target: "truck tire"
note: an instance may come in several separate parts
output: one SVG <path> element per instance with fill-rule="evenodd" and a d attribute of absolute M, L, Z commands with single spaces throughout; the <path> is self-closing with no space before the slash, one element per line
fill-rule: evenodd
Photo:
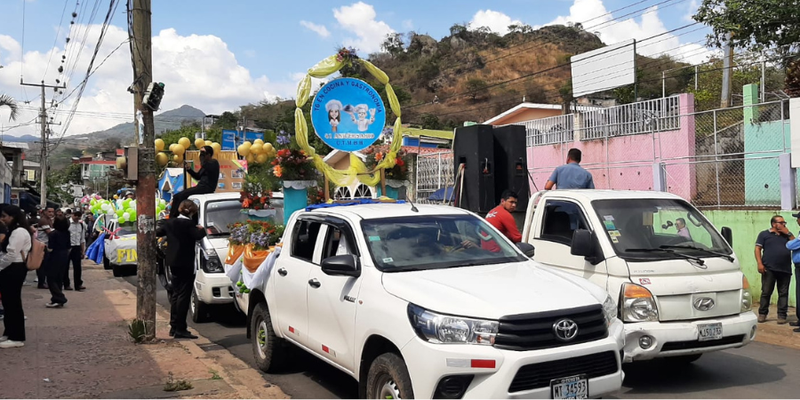
<path fill-rule="evenodd" d="M 369 368 L 366 386 L 366 398 L 373 399 L 393 399 L 397 398 L 410 399 L 414 397 L 410 376 L 404 360 L 395 353 L 384 353 L 373 361 Z"/>
<path fill-rule="evenodd" d="M 110 261 L 108 258 L 104 256 L 103 258 L 103 262 L 104 270 L 111 270 L 112 268 Z"/>
<path fill-rule="evenodd" d="M 264 372 L 271 373 L 279 371 L 285 366 L 287 350 L 285 341 L 275 334 L 267 305 L 262 302 L 255 306 L 251 320 L 251 337 L 255 362 L 258 368 Z"/>
<path fill-rule="evenodd" d="M 191 320 L 195 323 L 203 323 L 208 321 L 209 306 L 201 301 L 199 299 L 196 293 L 193 288 L 191 296 L 190 307 Z"/>
<path fill-rule="evenodd" d="M 665 359 L 665 360 L 671 363 L 678 364 L 689 364 L 694 362 L 701 358 L 704 353 L 699 353 L 697 354 L 686 355 L 680 356 L 669 357 Z"/>
<path fill-rule="evenodd" d="M 123 265 L 113 264 L 111 266 L 113 272 L 113 276 L 116 277 L 121 277 L 125 276 L 124 271 Z"/>

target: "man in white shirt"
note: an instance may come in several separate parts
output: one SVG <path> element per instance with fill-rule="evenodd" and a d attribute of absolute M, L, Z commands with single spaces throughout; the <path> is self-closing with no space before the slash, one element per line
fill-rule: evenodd
<path fill-rule="evenodd" d="M 86 289 L 83 285 L 81 264 L 82 260 L 85 256 L 86 244 L 86 225 L 81 219 L 81 211 L 77 210 L 72 213 L 69 227 L 71 248 L 69 257 L 72 263 L 75 284 L 74 289 L 78 292 Z M 64 280 L 65 290 L 71 290 L 69 276 L 69 268 L 66 269 Z"/>

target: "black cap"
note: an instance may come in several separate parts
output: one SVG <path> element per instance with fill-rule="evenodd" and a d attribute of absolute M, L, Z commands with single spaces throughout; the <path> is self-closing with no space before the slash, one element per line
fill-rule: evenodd
<path fill-rule="evenodd" d="M 796 218 L 800 218 L 800 212 L 792 214 L 792 217 Z"/>

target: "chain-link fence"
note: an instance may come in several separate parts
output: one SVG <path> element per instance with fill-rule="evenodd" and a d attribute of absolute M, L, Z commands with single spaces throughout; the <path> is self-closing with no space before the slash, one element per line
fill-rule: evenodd
<path fill-rule="evenodd" d="M 446 204 L 452 204 L 451 200 L 454 183 L 454 163 L 452 151 L 443 151 L 443 152 L 423 154 L 417 155 L 415 171 L 416 172 L 415 199 L 418 202 L 424 204 L 442 204 L 443 200 Z"/>

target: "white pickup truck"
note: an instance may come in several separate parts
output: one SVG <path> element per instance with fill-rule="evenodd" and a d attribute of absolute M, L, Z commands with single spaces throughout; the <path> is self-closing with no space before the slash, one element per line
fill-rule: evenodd
<path fill-rule="evenodd" d="M 601 288 L 581 278 L 549 268 L 543 268 L 529 258 L 534 248 L 526 244 L 514 245 L 477 215 L 454 207 L 401 204 L 364 204 L 321 208 L 293 214 L 285 230 L 282 249 L 270 268 L 266 282 L 236 299 L 248 318 L 247 335 L 252 341 L 256 365 L 265 372 L 278 371 L 288 360 L 285 345 L 291 343 L 357 379 L 361 398 L 575 398 L 598 397 L 618 390 L 622 384 L 621 353 L 624 343 L 623 325 L 617 317 L 615 301 Z M 487 242 L 496 242 L 497 253 L 482 248 Z"/>
<path fill-rule="evenodd" d="M 755 338 L 757 317 L 751 310 L 752 299 L 748 283 L 731 248 L 732 236 L 730 228 L 722 228 L 722 236 L 699 211 L 680 197 L 668 193 L 648 191 L 557 190 L 538 193 L 531 197 L 525 221 L 522 240 L 536 247 L 536 261 L 587 279 L 606 289 L 616 301 L 626 330 L 625 362 L 669 356 L 673 361 L 693 362 L 706 352 L 745 346 Z"/>

